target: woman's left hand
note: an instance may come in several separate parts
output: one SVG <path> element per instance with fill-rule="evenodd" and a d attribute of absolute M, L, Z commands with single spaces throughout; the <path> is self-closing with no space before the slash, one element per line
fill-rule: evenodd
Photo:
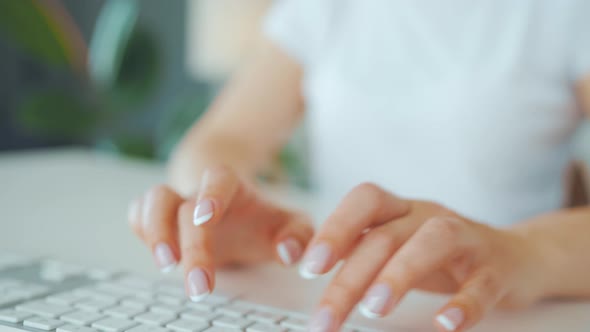
<path fill-rule="evenodd" d="M 381 317 L 389 314 L 410 290 L 419 289 L 434 292 L 455 294 L 435 317 L 434 323 L 440 331 L 464 331 L 473 326 L 491 309 L 497 306 L 523 307 L 537 300 L 538 286 L 535 282 L 538 278 L 540 258 L 525 236 L 509 230 L 496 229 L 470 220 L 436 203 L 401 199 L 372 184 L 361 184 L 348 194 L 311 241 L 303 260 L 300 271 L 303 277 L 312 278 L 328 272 L 341 260 L 345 261 L 329 285 L 310 324 L 310 331 L 337 331 L 358 302 L 363 315 L 371 317 Z"/>

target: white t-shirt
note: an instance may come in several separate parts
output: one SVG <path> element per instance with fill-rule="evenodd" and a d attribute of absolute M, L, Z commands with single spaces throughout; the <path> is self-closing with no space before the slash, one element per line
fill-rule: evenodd
<path fill-rule="evenodd" d="M 359 182 L 372 181 L 402 196 L 437 201 L 481 222 L 503 225 L 510 224 L 561 207 L 564 198 L 563 173 L 571 158 L 572 137 L 583 115 L 576 105 L 574 83 L 590 73 L 590 0 L 278 0 L 268 15 L 264 27 L 266 35 L 302 64 L 304 71 L 303 89 L 306 100 L 314 182 L 322 189 L 343 194 Z"/>

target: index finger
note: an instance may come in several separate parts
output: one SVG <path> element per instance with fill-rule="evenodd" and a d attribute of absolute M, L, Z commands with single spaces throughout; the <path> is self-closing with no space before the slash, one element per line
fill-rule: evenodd
<path fill-rule="evenodd" d="M 215 167 L 207 170 L 202 174 L 201 187 L 198 194 L 197 204 L 194 210 L 193 219 L 193 225 L 198 226 L 208 223 L 214 223 L 219 221 L 230 205 L 234 197 L 241 187 L 241 181 L 233 171 L 226 167 Z"/>
<path fill-rule="evenodd" d="M 368 183 L 357 186 L 346 196 L 320 229 L 310 245 L 300 269 L 300 274 L 305 278 L 310 279 L 327 272 L 343 257 L 351 250 L 365 230 L 401 217 L 407 214 L 410 209 L 410 202 L 394 195 L 373 184 Z"/>
<path fill-rule="evenodd" d="M 185 273 L 185 285 L 186 291 L 192 301 L 197 302 L 202 300 L 208 296 L 214 288 L 215 281 L 214 274 L 214 258 L 213 245 L 211 242 L 212 236 L 210 235 L 211 229 L 203 227 L 195 227 L 193 221 L 193 212 L 195 209 L 195 200 L 192 199 L 185 202 L 180 206 L 178 214 L 179 235 L 182 263 Z"/>

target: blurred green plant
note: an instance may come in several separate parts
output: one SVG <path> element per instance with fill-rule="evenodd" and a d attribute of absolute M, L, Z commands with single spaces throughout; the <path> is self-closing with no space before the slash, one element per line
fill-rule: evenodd
<path fill-rule="evenodd" d="M 76 24 L 60 0 L 1 0 L 0 5 L 0 33 L 12 40 L 18 48 L 46 67 L 61 70 L 73 79 L 74 85 L 55 86 L 31 92 L 17 105 L 18 120 L 25 129 L 38 135 L 89 145 L 102 150 L 136 157 L 165 159 L 186 130 L 192 125 L 206 108 L 210 100 L 209 91 L 190 91 L 173 96 L 170 106 L 158 121 L 156 130 L 147 130 L 137 125 L 143 116 L 146 104 L 157 89 L 162 67 L 161 57 L 156 39 L 138 20 L 141 0 L 106 0 L 99 14 L 88 46 Z M 277 174 L 270 174 L 267 179 L 288 181 L 305 188 L 309 187 L 307 164 L 302 156 L 301 139 L 295 139 L 277 157 Z"/>
<path fill-rule="evenodd" d="M 24 52 L 44 66 L 62 71 L 72 78 L 75 86 L 57 86 L 29 92 L 17 106 L 18 120 L 25 129 L 38 135 L 94 146 L 98 148 L 133 156 L 148 158 L 165 157 L 175 142 L 205 108 L 209 100 L 208 94 L 203 93 L 191 96 L 192 107 L 184 106 L 162 112 L 164 119 L 157 121 L 162 127 L 155 130 L 146 130 L 138 126 L 146 105 L 157 89 L 162 67 L 161 57 L 156 39 L 138 20 L 141 2 L 137 0 L 105 0 L 98 17 L 88 47 L 73 19 L 59 0 L 5 0 L 0 2 L 0 32 Z"/>

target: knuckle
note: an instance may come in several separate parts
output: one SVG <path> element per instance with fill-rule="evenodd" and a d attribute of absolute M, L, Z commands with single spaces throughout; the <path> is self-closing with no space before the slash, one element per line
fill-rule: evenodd
<path fill-rule="evenodd" d="M 427 220 L 424 225 L 425 230 L 434 233 L 437 237 L 447 241 L 448 242 L 455 243 L 458 238 L 463 230 L 464 223 L 461 219 L 445 217 L 434 217 Z"/>
<path fill-rule="evenodd" d="M 328 302 L 345 306 L 349 306 L 357 301 L 361 297 L 361 292 L 355 284 L 341 277 L 342 278 L 335 278 L 328 288 L 326 295 L 326 301 Z"/>
<path fill-rule="evenodd" d="M 353 201 L 360 202 L 365 205 L 369 207 L 369 210 L 374 211 L 380 208 L 384 203 L 386 196 L 383 190 L 377 185 L 373 183 L 369 182 L 365 182 L 354 187 L 350 194 L 349 198 Z"/>
<path fill-rule="evenodd" d="M 171 194 L 172 190 L 165 185 L 161 184 L 153 187 L 148 190 L 146 194 L 146 200 L 152 203 L 156 203 L 161 201 L 167 198 L 170 194 Z"/>
<path fill-rule="evenodd" d="M 381 188 L 377 185 L 374 183 L 369 182 L 365 182 L 358 185 L 352 190 L 352 194 L 353 193 L 360 196 L 367 196 L 371 197 L 380 196 L 382 192 Z"/>
<path fill-rule="evenodd" d="M 375 229 L 370 231 L 365 235 L 364 240 L 369 243 L 373 246 L 381 248 L 390 252 L 397 245 L 396 240 L 394 235 L 387 232 L 382 229 Z"/>
<path fill-rule="evenodd" d="M 488 296 L 493 296 L 498 293 L 501 288 L 502 283 L 501 282 L 500 273 L 494 270 L 489 269 L 483 272 L 480 277 L 481 278 L 480 285 L 481 291 L 485 293 Z"/>
<path fill-rule="evenodd" d="M 202 244 L 197 241 L 191 241 L 193 242 L 183 243 L 181 246 L 181 252 L 188 257 L 191 256 L 195 256 L 199 254 L 202 254 L 206 252 L 206 247 Z"/>
<path fill-rule="evenodd" d="M 396 270 L 395 276 L 394 274 L 391 279 L 395 278 L 397 284 L 404 289 L 410 288 L 412 283 L 419 281 L 420 277 L 420 268 L 417 261 L 406 260 L 401 262 L 400 262 Z"/>

